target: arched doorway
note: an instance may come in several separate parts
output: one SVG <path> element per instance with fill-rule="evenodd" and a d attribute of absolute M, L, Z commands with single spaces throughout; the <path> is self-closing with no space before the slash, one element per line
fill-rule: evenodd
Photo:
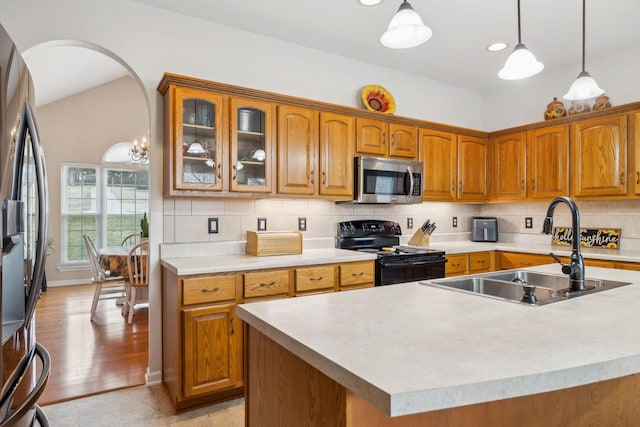
<path fill-rule="evenodd" d="M 45 42 L 29 49 L 23 55 L 32 75 L 36 96 L 36 113 L 49 173 L 51 218 L 49 228 L 54 250 L 47 261 L 47 274 L 50 290 L 67 285 L 85 284 L 92 274 L 84 265 L 81 252 L 74 252 L 74 241 L 84 231 L 77 224 L 83 227 L 93 222 L 100 246 L 109 244 L 107 196 L 100 196 L 100 184 L 104 184 L 104 194 L 108 191 L 108 171 L 119 167 L 104 164 L 102 156 L 115 142 L 149 138 L 150 112 L 147 94 L 141 81 L 125 62 L 109 51 L 91 43 L 68 40 Z M 83 369 L 74 353 L 86 351 L 96 357 L 113 351 L 119 340 L 114 338 L 114 319 L 112 315 L 97 316 L 93 323 L 81 314 L 91 301 L 78 303 L 77 311 L 65 308 L 69 322 L 64 323 L 67 348 L 52 355 L 55 364 L 61 368 L 52 373 L 49 387 L 53 387 L 57 375 L 76 374 Z M 105 380 L 103 390 L 86 387 L 69 388 L 70 393 L 65 399 L 143 383 L 148 357 L 147 337 L 136 335 L 135 325 L 128 330 L 124 319 L 115 319 L 123 324 L 119 333 L 129 333 L 127 340 L 134 339 L 144 340 L 143 366 L 133 383 L 118 381 L 117 364 L 97 365 L 92 369 L 99 369 Z M 93 170 L 96 176 L 95 185 L 86 193 L 80 192 L 82 200 L 68 194 L 71 187 L 64 171 L 72 169 Z M 106 309 L 119 310 L 114 304 Z M 80 337 L 83 344 L 71 339 Z M 91 372 L 87 371 L 87 383 Z"/>

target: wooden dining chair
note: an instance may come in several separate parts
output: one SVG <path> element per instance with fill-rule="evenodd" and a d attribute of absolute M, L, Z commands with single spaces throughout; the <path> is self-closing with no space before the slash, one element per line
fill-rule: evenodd
<path fill-rule="evenodd" d="M 128 324 L 132 323 L 133 318 L 135 311 L 135 306 L 141 304 L 148 304 L 149 267 L 148 256 L 148 251 L 149 245 L 148 241 L 143 241 L 131 249 L 127 261 L 128 271 L 129 275 L 126 279 L 127 295 L 123 309 L 123 314 L 128 317 Z"/>
<path fill-rule="evenodd" d="M 110 277 L 109 272 L 103 269 L 99 262 L 99 256 L 91 237 L 84 233 L 83 238 L 88 255 L 89 261 L 93 276 L 91 282 L 95 284 L 94 295 L 92 303 L 90 320 L 93 322 L 97 306 L 99 300 L 110 299 L 125 298 L 126 294 L 125 278 L 121 276 Z"/>
<path fill-rule="evenodd" d="M 137 245 L 140 241 L 140 233 L 134 233 L 130 234 L 124 238 L 121 244 L 121 246 L 126 246 L 128 247 Z"/>

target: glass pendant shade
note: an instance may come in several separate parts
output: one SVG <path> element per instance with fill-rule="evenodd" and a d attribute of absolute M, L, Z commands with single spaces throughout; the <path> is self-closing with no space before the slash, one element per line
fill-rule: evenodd
<path fill-rule="evenodd" d="M 408 2 L 404 0 L 400 6 L 398 11 L 391 21 L 386 32 L 381 36 L 380 40 L 383 45 L 390 48 L 399 49 L 417 46 L 427 41 L 432 36 L 432 31 L 429 27 L 425 26 L 420 16 L 416 13 Z"/>
<path fill-rule="evenodd" d="M 586 71 L 582 71 L 570 87 L 568 92 L 564 95 L 564 99 L 572 101 L 575 100 L 583 100 L 599 96 L 603 94 L 604 90 L 600 88 L 594 79 Z"/>
<path fill-rule="evenodd" d="M 498 75 L 501 79 L 508 80 L 514 80 L 528 78 L 540 72 L 544 67 L 544 65 L 536 59 L 534 55 L 526 48 L 524 44 L 520 43 L 515 46 L 514 50 L 507 60 L 504 67 L 499 71 Z"/>

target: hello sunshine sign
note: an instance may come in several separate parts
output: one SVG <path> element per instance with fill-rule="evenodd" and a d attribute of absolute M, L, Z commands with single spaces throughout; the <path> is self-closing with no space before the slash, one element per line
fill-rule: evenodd
<path fill-rule="evenodd" d="M 580 228 L 580 245 L 586 247 L 600 247 L 614 249 L 618 249 L 620 244 L 621 229 L 600 229 Z M 571 246 L 573 239 L 573 231 L 571 227 L 553 227 L 552 238 L 552 244 L 564 246 Z"/>

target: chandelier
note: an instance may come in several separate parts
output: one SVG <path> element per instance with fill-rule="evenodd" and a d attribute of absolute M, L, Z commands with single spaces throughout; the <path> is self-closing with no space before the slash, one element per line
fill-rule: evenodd
<path fill-rule="evenodd" d="M 134 140 L 130 152 L 130 157 L 133 162 L 142 163 L 147 163 L 149 159 L 149 146 L 146 137 L 142 137 L 142 142 L 139 145 L 138 140 Z"/>

